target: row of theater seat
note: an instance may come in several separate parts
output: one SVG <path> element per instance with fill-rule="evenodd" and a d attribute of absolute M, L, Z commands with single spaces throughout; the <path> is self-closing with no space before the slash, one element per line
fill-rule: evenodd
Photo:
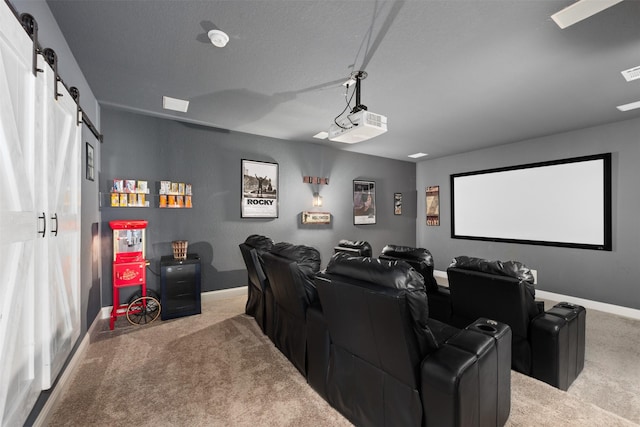
<path fill-rule="evenodd" d="M 320 395 L 356 425 L 460 426 L 505 425 L 510 411 L 511 328 L 503 323 L 481 316 L 460 329 L 430 317 L 427 290 L 424 276 L 406 262 L 383 260 L 359 252 L 338 250 L 321 273 L 319 252 L 312 247 L 273 242 L 264 236 L 251 235 L 240 247 L 247 266 L 249 281 L 249 293 L 246 312 L 254 317 L 262 329 Z"/>
<path fill-rule="evenodd" d="M 517 261 L 490 261 L 473 257 L 461 256 L 455 258 L 447 270 L 448 286 L 438 285 L 434 277 L 434 262 L 432 254 L 427 249 L 393 245 L 386 245 L 378 258 L 390 261 L 405 261 L 415 268 L 424 278 L 428 299 L 429 317 L 457 327 L 463 327 L 475 319 L 483 316 L 508 324 L 512 330 L 512 368 L 565 391 L 583 370 L 585 353 L 585 332 L 586 312 L 583 306 L 562 302 L 545 311 L 543 302 L 535 300 L 534 276 L 529 268 Z M 334 251 L 346 251 L 364 256 L 372 256 L 371 246 L 367 242 L 342 240 Z"/>

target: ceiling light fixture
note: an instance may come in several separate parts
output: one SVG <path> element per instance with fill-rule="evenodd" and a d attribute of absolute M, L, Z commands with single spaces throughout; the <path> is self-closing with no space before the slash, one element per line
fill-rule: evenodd
<path fill-rule="evenodd" d="M 327 139 L 328 135 L 328 132 L 324 131 L 321 131 L 314 135 L 313 134 L 313 138 L 322 139 Z"/>
<path fill-rule="evenodd" d="M 187 112 L 189 104 L 189 101 L 185 100 L 178 99 L 166 96 L 163 96 L 163 108 L 165 109 L 177 111 L 182 112 Z"/>
<path fill-rule="evenodd" d="M 426 153 L 419 152 L 414 154 L 408 155 L 408 157 L 416 159 L 416 158 L 420 158 L 429 155 Z"/>
<path fill-rule="evenodd" d="M 621 111 L 627 111 L 640 108 L 640 101 L 635 101 L 637 102 L 634 102 L 618 106 L 616 108 Z"/>
<path fill-rule="evenodd" d="M 563 29 L 592 16 L 624 0 L 580 0 L 575 3 L 550 16 L 558 26 Z"/>
<path fill-rule="evenodd" d="M 225 47 L 229 40 L 229 36 L 221 30 L 213 29 L 208 32 L 208 36 L 210 40 L 213 45 L 220 48 Z"/>

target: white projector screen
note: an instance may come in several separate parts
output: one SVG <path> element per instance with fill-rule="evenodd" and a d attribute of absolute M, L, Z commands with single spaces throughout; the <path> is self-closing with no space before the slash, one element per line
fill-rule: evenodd
<path fill-rule="evenodd" d="M 611 153 L 597 155 L 451 175 L 451 208 L 452 218 L 451 238 L 495 241 L 604 250 L 612 250 L 611 229 Z"/>

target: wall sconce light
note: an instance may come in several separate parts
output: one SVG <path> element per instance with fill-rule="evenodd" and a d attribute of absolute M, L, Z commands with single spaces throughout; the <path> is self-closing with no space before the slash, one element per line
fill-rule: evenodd
<path fill-rule="evenodd" d="M 303 182 L 306 183 L 310 184 L 327 185 L 329 184 L 329 178 L 327 177 L 323 177 L 303 176 Z"/>
<path fill-rule="evenodd" d="M 313 195 L 313 206 L 316 207 L 321 207 L 323 203 L 322 197 L 320 196 L 318 192 L 314 192 Z"/>

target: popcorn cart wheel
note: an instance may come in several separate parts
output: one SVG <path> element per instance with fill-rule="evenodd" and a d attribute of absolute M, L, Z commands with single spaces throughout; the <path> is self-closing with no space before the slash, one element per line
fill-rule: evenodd
<path fill-rule="evenodd" d="M 161 311 L 161 307 L 159 302 L 156 298 L 148 296 L 141 296 L 130 303 L 127 308 L 126 315 L 128 321 L 134 325 L 143 325 L 151 323 L 159 317 Z"/>
<path fill-rule="evenodd" d="M 127 307 L 126 314 L 127 320 L 134 325 L 146 325 L 156 320 L 159 316 L 161 312 L 161 306 L 158 295 L 153 290 L 147 290 L 147 295 L 143 296 L 141 290 L 134 293 L 130 299 Z"/>

